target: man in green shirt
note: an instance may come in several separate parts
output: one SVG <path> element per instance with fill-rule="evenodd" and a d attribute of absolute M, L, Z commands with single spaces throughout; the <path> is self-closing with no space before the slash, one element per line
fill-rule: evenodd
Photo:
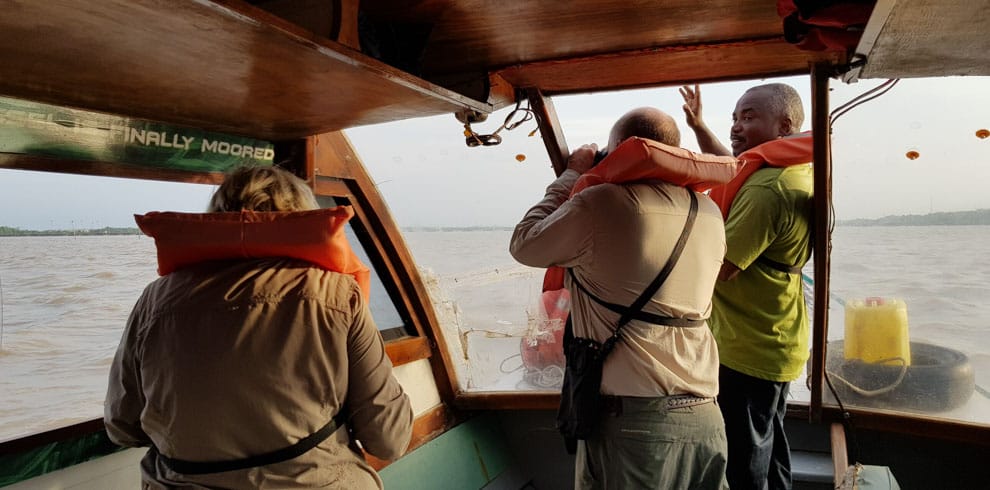
<path fill-rule="evenodd" d="M 729 452 L 727 477 L 732 490 L 791 489 L 790 453 L 783 427 L 789 383 L 799 377 L 808 356 L 809 321 L 802 291 L 801 268 L 810 255 L 813 178 L 810 164 L 781 167 L 763 167 L 751 174 L 722 210 L 726 218 L 727 251 L 715 289 L 712 315 L 709 322 L 719 347 L 720 365 L 718 402 L 725 421 Z M 732 154 L 738 157 L 748 150 L 798 133 L 804 118 L 800 97 L 791 86 L 775 83 L 750 88 L 736 103 L 730 137 Z M 688 125 L 694 130 L 702 152 L 724 155 L 730 154 L 702 121 L 700 93 L 697 86 L 681 88 Z"/>

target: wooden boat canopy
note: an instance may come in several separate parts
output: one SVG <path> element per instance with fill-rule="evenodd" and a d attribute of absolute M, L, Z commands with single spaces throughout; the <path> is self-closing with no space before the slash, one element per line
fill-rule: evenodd
<path fill-rule="evenodd" d="M 898 78 L 951 76 L 955 75 L 982 76 L 990 75 L 990 37 L 986 33 L 986 28 L 990 23 L 990 5 L 984 2 L 925 0 L 879 0 L 876 5 L 861 38 L 857 52 L 867 60 L 861 68 L 852 72 L 846 79 L 865 78 Z"/>
<path fill-rule="evenodd" d="M 811 62 L 844 63 L 844 53 L 803 51 L 785 41 L 775 3 L 762 0 L 639 2 L 577 0 L 573 2 L 522 2 L 494 3 L 481 0 L 362 0 L 217 0 L 125 0 L 82 3 L 59 0 L 43 1 L 13 1 L 0 16 L 5 41 L 0 44 L 0 95 L 273 140 L 291 139 L 374 123 L 467 110 L 490 112 L 515 100 L 517 89 L 536 89 L 546 95 L 728 79 L 807 73 Z"/>
<path fill-rule="evenodd" d="M 554 167 L 562 170 L 568 150 L 549 95 L 807 74 L 812 88 L 811 125 L 816 135 L 829 135 L 829 81 L 838 74 L 847 79 L 990 74 L 990 38 L 983 33 L 990 20 L 986 3 L 957 0 L 878 0 L 855 50 L 803 50 L 787 40 L 774 0 L 647 1 L 601 0 L 491 2 L 483 0 L 154 0 L 10 0 L 0 12 L 0 97 L 9 97 L 265 140 L 286 158 L 278 161 L 310 181 L 318 196 L 355 207 L 354 231 L 402 318 L 407 335 L 387 341 L 386 350 L 395 367 L 424 365 L 429 379 L 418 388 L 439 400 L 419 415 L 410 451 L 444 433 L 476 409 L 551 410 L 560 396 L 552 392 L 471 392 L 462 390 L 452 356 L 424 282 L 377 187 L 342 130 L 357 126 L 465 111 L 485 114 L 527 98 Z M 836 423 L 854 413 L 859 427 L 986 445 L 988 428 L 965 422 L 903 413 L 837 408 L 823 401 L 828 308 L 815 308 L 809 406 L 792 407 L 791 417 Z M 86 160 L 68 156 L 0 151 L 0 167 L 182 182 L 219 183 L 222 173 L 136 165 L 131 161 Z M 815 250 L 830 251 L 832 170 L 829 138 L 815 138 Z M 103 426 L 99 419 L 13 441 L 0 441 L 0 457 L 92 434 Z M 815 254 L 815 305 L 829 305 L 829 253 Z"/>

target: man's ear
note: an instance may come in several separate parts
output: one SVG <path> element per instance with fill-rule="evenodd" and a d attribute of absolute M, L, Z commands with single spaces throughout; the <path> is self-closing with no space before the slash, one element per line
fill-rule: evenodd
<path fill-rule="evenodd" d="M 784 116 L 780 119 L 779 124 L 779 132 L 778 136 L 789 136 L 795 132 L 792 122 L 789 117 Z"/>

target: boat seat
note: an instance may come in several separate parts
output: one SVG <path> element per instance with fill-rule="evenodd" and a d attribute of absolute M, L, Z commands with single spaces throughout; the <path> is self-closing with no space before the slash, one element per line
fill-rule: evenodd
<path fill-rule="evenodd" d="M 792 477 L 795 490 L 806 489 L 832 489 L 835 480 L 832 459 L 828 453 L 824 453 L 800 450 L 791 451 L 791 463 Z"/>
<path fill-rule="evenodd" d="M 809 425 L 793 422 L 787 424 L 788 437 L 791 443 L 791 465 L 793 485 L 793 490 L 833 490 L 843 478 L 847 464 L 847 451 L 844 430 L 841 424 L 832 424 L 828 429 L 827 433 L 821 425 Z"/>

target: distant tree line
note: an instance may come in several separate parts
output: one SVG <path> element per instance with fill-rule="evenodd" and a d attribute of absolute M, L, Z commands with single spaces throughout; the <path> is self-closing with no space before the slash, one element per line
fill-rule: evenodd
<path fill-rule="evenodd" d="M 839 221 L 838 225 L 851 226 L 925 226 L 948 225 L 990 225 L 990 209 L 978 209 L 978 210 L 954 212 L 941 212 L 922 215 L 905 215 L 887 216 L 875 219 L 858 219 Z"/>
<path fill-rule="evenodd" d="M 80 236 L 103 235 L 140 235 L 141 231 L 137 228 L 107 227 L 96 229 L 51 230 L 26 230 L 14 227 L 0 226 L 0 236 Z"/>

